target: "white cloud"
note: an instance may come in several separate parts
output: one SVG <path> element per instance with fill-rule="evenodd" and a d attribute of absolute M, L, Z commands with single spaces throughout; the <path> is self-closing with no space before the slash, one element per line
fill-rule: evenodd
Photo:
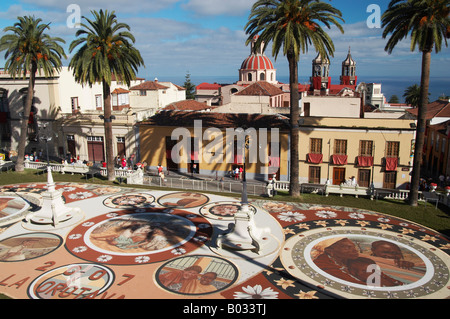
<path fill-rule="evenodd" d="M 156 12 L 163 9 L 169 8 L 182 0 L 156 0 L 134 1 L 112 0 L 43 0 L 39 0 L 37 4 L 41 7 L 47 8 L 53 11 L 61 11 L 65 12 L 67 7 L 71 4 L 75 4 L 79 6 L 83 14 L 87 14 L 92 10 L 104 9 L 115 10 L 117 14 L 120 13 L 128 13 L 151 12 Z M 36 0 L 22 0 L 19 2 L 30 4 L 36 4 Z"/>
<path fill-rule="evenodd" d="M 211 16 L 224 15 L 239 16 L 248 13 L 255 1 L 255 0 L 194 0 L 190 0 L 185 4 L 181 6 L 187 10 L 192 11 L 197 14 L 203 16 Z"/>

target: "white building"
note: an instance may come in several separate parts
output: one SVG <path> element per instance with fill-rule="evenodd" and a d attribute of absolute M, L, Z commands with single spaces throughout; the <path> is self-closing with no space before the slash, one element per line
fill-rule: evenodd
<path fill-rule="evenodd" d="M 76 83 L 71 70 L 64 66 L 59 72 L 55 73 L 52 77 L 46 78 L 38 74 L 36 78 L 34 98 L 28 128 L 29 143 L 26 147 L 26 153 L 35 153 L 45 152 L 46 146 L 43 137 L 50 137 L 48 144 L 50 156 L 64 157 L 69 154 L 82 160 L 91 161 L 105 161 L 104 132 L 104 122 L 100 117 L 103 113 L 103 89 L 101 84 L 83 85 Z M 135 96 L 133 88 L 145 83 L 144 78 L 138 78 L 128 87 L 120 80 L 113 76 L 111 86 L 111 100 L 113 112 L 113 154 L 127 157 L 132 154 L 139 155 L 139 137 L 134 126 L 137 120 L 145 114 L 153 114 L 155 109 L 185 98 L 185 90 L 169 82 L 160 83 L 166 88 L 159 91 L 157 95 Z M 6 71 L 0 71 L 0 149 L 14 155 L 17 150 L 20 132 L 20 126 L 28 84 L 28 77 L 12 79 Z"/>

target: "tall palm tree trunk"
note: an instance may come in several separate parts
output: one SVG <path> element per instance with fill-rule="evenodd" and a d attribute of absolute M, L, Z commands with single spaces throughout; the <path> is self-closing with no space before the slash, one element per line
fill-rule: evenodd
<path fill-rule="evenodd" d="M 112 115 L 111 100 L 110 87 L 108 83 L 103 79 L 103 90 L 104 112 L 104 121 L 105 139 L 106 159 L 107 175 L 108 181 L 114 181 L 115 179 L 114 157 L 113 154 L 113 143 L 112 124 L 111 113 Z"/>
<path fill-rule="evenodd" d="M 37 70 L 37 64 L 34 62 L 32 62 L 30 73 L 29 82 L 25 104 L 21 121 L 21 128 L 18 146 L 18 155 L 15 167 L 15 171 L 22 172 L 24 171 L 24 163 L 25 151 L 26 143 L 28 135 L 28 126 L 31 109 L 34 96 L 35 79 Z"/>
<path fill-rule="evenodd" d="M 293 49 L 289 49 L 287 56 L 289 64 L 289 71 L 290 75 L 289 79 L 290 87 L 290 106 L 291 104 L 290 113 L 291 117 L 290 121 L 290 134 L 291 138 L 290 157 L 290 195 L 296 197 L 300 197 L 299 170 L 299 128 L 298 124 L 299 118 L 299 103 L 298 80 L 298 63 Z"/>
<path fill-rule="evenodd" d="M 410 206 L 418 206 L 418 193 L 420 177 L 420 173 L 422 160 L 426 125 L 426 114 L 427 110 L 428 96 L 430 73 L 431 49 L 429 50 L 423 51 L 422 56 L 421 86 L 420 101 L 418 109 L 416 136 L 413 165 L 409 201 Z"/>

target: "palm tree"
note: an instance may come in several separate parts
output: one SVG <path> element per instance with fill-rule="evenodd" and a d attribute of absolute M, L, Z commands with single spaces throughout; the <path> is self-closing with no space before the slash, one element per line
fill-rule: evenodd
<path fill-rule="evenodd" d="M 136 73 L 139 66 L 143 65 L 143 60 L 138 50 L 132 46 L 135 41 L 134 37 L 130 32 L 130 27 L 126 24 L 117 22 L 115 13 L 101 10 L 99 12 L 95 11 L 91 11 L 94 17 L 94 21 L 83 16 L 87 23 L 82 23 L 80 28 L 76 33 L 76 38 L 70 45 L 69 49 L 71 53 L 76 47 L 81 46 L 72 58 L 69 64 L 69 68 L 73 70 L 73 75 L 78 83 L 92 85 L 96 83 L 101 83 L 103 88 L 105 143 L 108 180 L 111 181 L 115 179 L 114 168 L 113 139 L 112 132 L 111 101 L 110 86 L 113 73 L 119 79 L 125 82 L 129 87 L 132 80 L 136 79 Z"/>
<path fill-rule="evenodd" d="M 298 80 L 298 64 L 300 57 L 300 53 L 306 53 L 311 44 L 322 57 L 333 56 L 335 47 L 331 39 L 321 26 L 323 25 L 330 29 L 333 24 L 343 33 L 343 29 L 337 19 L 343 20 L 341 12 L 329 4 L 316 0 L 258 0 L 253 6 L 245 28 L 248 35 L 247 44 L 257 37 L 254 49 L 257 50 L 263 43 L 267 44 L 272 40 L 272 54 L 276 60 L 281 48 L 288 61 L 290 77 L 289 81 L 290 87 L 290 134 L 291 138 L 290 161 L 290 196 L 300 197 L 299 172 L 299 157 L 298 153 L 299 143 L 299 103 Z"/>
<path fill-rule="evenodd" d="M 18 156 L 15 167 L 15 171 L 24 171 L 24 160 L 27 135 L 28 122 L 34 96 L 35 81 L 37 71 L 40 75 L 43 70 L 45 77 L 51 76 L 55 71 L 59 71 L 62 65 L 61 58 L 66 56 L 63 49 L 58 42 L 65 43 L 63 39 L 55 37 L 51 37 L 44 32 L 51 27 L 47 24 L 41 24 L 42 20 L 33 16 L 17 17 L 18 21 L 15 24 L 4 29 L 5 34 L 0 40 L 0 51 L 6 51 L 5 56 L 6 62 L 4 67 L 13 78 L 21 76 L 25 79 L 27 75 L 29 76 L 28 87 L 21 123 L 21 130 L 18 147 Z"/>
<path fill-rule="evenodd" d="M 418 106 L 420 102 L 420 95 L 421 89 L 420 91 L 420 86 L 416 84 L 415 84 L 406 88 L 406 90 L 404 92 L 403 96 L 405 99 L 405 103 L 409 104 L 414 107 L 418 107 Z M 427 100 L 427 104 L 429 102 L 428 98 Z"/>
<path fill-rule="evenodd" d="M 434 49 L 437 54 L 440 51 L 444 42 L 447 47 L 447 39 L 450 22 L 449 14 L 450 12 L 450 0 L 391 0 L 386 11 L 382 16 L 383 36 L 385 39 L 390 33 L 391 35 L 386 44 L 385 49 L 390 55 L 398 42 L 410 35 L 411 39 L 411 52 L 417 48 L 422 54 L 421 78 L 420 89 L 420 100 L 418 105 L 417 128 L 416 135 L 415 152 L 409 200 L 411 206 L 418 206 L 418 191 L 420 175 L 420 167 L 422 159 L 424 139 L 426 124 L 426 115 L 428 99 L 431 53 Z"/>

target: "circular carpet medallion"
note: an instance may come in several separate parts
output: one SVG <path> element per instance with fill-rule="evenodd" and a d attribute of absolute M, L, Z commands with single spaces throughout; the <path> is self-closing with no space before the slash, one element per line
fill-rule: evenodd
<path fill-rule="evenodd" d="M 126 265 L 132 265 L 150 263 L 162 261 L 191 252 L 204 244 L 211 237 L 213 226 L 202 216 L 181 210 L 162 208 L 141 208 L 132 213 L 127 210 L 114 212 L 98 216 L 81 223 L 70 232 L 66 238 L 66 249 L 72 254 L 82 259 L 105 264 Z"/>
<path fill-rule="evenodd" d="M 241 203 L 237 201 L 221 201 L 209 203 L 201 207 L 199 211 L 204 216 L 208 218 L 216 219 L 221 220 L 234 220 L 234 216 L 241 206 Z M 250 210 L 254 213 L 256 213 L 256 209 L 253 205 L 248 205 Z"/>
<path fill-rule="evenodd" d="M 123 194 L 113 196 L 106 198 L 103 202 L 104 205 L 111 208 L 122 209 L 133 208 L 146 207 L 150 207 L 155 200 L 154 196 L 144 193 L 129 193 Z"/>

